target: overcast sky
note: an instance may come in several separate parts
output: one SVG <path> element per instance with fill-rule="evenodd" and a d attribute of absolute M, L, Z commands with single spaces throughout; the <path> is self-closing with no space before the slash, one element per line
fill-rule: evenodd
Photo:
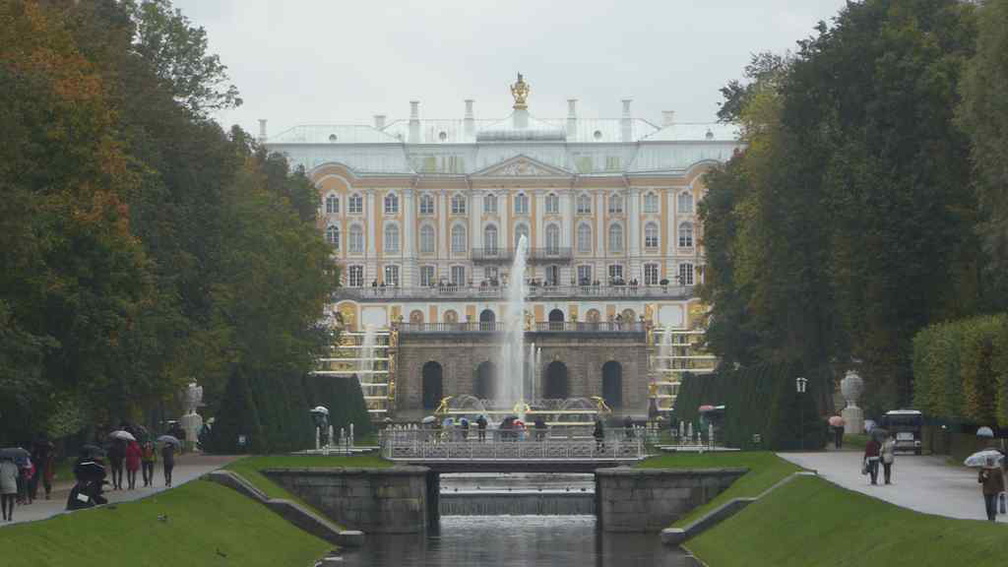
<path fill-rule="evenodd" d="M 244 100 L 244 105 L 217 117 L 226 127 L 234 122 L 255 133 L 258 118 L 268 118 L 270 135 L 298 124 L 369 123 L 373 114 L 388 114 L 389 120 L 408 117 L 410 99 L 420 100 L 421 118 L 462 118 L 465 98 L 475 99 L 476 118 L 501 118 L 510 113 L 512 102 L 508 87 L 520 70 L 532 87 L 528 108 L 535 117 L 552 118 L 566 117 L 566 98 L 579 98 L 579 114 L 590 117 L 619 117 L 621 98 L 633 98 L 633 115 L 659 122 L 661 110 L 676 110 L 676 120 L 692 122 L 714 121 L 721 85 L 739 76 L 753 52 L 793 50 L 796 41 L 810 35 L 816 22 L 833 18 L 845 0 L 599 0 L 577 1 L 513 0 L 509 1 L 457 0 L 173 0 L 188 18 L 207 29 L 211 50 L 219 54 Z"/>

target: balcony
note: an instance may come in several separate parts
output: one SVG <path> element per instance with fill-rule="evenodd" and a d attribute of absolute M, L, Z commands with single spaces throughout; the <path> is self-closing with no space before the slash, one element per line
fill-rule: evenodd
<path fill-rule="evenodd" d="M 495 247 L 485 247 L 481 248 L 471 248 L 471 258 L 474 263 L 488 264 L 499 263 L 507 264 L 513 262 L 514 254 L 514 249 Z"/>
<path fill-rule="evenodd" d="M 569 263 L 573 257 L 573 253 L 571 247 L 544 247 L 527 249 L 527 261 L 532 264 L 555 263 Z M 513 248 L 486 247 L 470 249 L 471 258 L 474 263 L 481 264 L 510 264 L 514 261 L 515 252 Z"/>
<path fill-rule="evenodd" d="M 471 300 L 507 300 L 507 288 L 503 286 L 468 286 L 444 284 L 429 287 L 341 287 L 334 295 L 334 301 L 353 300 L 365 302 L 406 301 Z M 526 298 L 532 300 L 556 299 L 562 300 L 682 300 L 694 297 L 694 286 L 666 285 L 642 286 L 620 285 L 550 286 L 538 285 L 528 287 Z"/>
<path fill-rule="evenodd" d="M 533 323 L 531 328 L 524 332 L 547 333 L 645 333 L 645 324 L 640 322 L 586 322 L 553 321 Z M 462 333 L 501 333 L 506 330 L 504 324 L 500 322 L 423 323 L 415 323 L 406 322 L 395 325 L 401 334 L 439 334 Z"/>

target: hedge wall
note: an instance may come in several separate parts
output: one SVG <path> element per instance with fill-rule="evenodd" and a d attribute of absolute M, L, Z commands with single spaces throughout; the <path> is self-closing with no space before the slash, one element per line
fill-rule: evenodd
<path fill-rule="evenodd" d="M 1008 314 L 998 314 L 932 325 L 918 332 L 914 339 L 914 405 L 929 416 L 947 421 L 1008 426 Z"/>
<path fill-rule="evenodd" d="M 685 375 L 673 411 L 673 423 L 682 421 L 699 425 L 699 407 L 706 404 L 726 406 L 721 434 L 726 445 L 746 449 L 769 448 L 773 449 L 820 448 L 825 444 L 827 430 L 824 418 L 828 402 L 826 398 L 832 390 L 829 372 L 825 369 L 803 372 L 801 365 L 790 363 L 778 363 L 734 370 L 723 370 L 711 375 Z M 809 379 L 806 395 L 798 396 L 795 386 L 795 378 L 802 375 Z M 753 434 L 759 434 L 760 442 L 754 441 Z M 804 445 L 801 438 L 804 418 Z"/>

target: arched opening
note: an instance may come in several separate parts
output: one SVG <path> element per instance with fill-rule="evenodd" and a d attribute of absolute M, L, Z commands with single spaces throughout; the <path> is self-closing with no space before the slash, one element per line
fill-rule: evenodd
<path fill-rule="evenodd" d="M 432 410 L 436 408 L 443 396 L 442 383 L 442 367 L 438 362 L 431 361 L 424 364 L 422 371 L 422 405 L 424 409 Z"/>
<path fill-rule="evenodd" d="M 473 389 L 473 395 L 481 400 L 492 399 L 494 396 L 494 391 L 496 375 L 496 367 L 491 361 L 484 361 L 477 366 L 474 378 Z"/>
<path fill-rule="evenodd" d="M 454 324 L 458 322 L 458 317 L 457 313 L 453 310 L 448 310 L 443 313 L 443 317 L 444 323 L 450 324 Z"/>
<path fill-rule="evenodd" d="M 486 330 L 484 331 L 494 330 L 495 317 L 495 313 L 490 309 L 485 309 L 479 314 L 480 330 Z"/>
<path fill-rule="evenodd" d="M 549 328 L 552 330 L 562 330 L 563 326 L 564 318 L 564 314 L 562 310 L 558 309 L 553 309 L 548 313 Z"/>
<path fill-rule="evenodd" d="M 616 409 L 622 407 L 622 368 L 620 363 L 616 361 L 608 361 L 602 367 L 602 395 L 607 405 L 611 408 Z"/>
<path fill-rule="evenodd" d="M 410 312 L 409 320 L 411 324 L 422 324 L 424 319 L 422 311 L 418 310 L 414 310 Z"/>
<path fill-rule="evenodd" d="M 636 315 L 634 311 L 628 308 L 623 311 L 621 315 L 621 319 L 623 323 L 628 324 L 634 323 L 636 319 Z"/>
<path fill-rule="evenodd" d="M 589 309 L 586 314 L 586 318 L 587 322 L 592 323 L 599 323 L 601 320 L 601 316 L 600 312 L 596 309 Z"/>
<path fill-rule="evenodd" d="M 568 371 L 566 366 L 563 362 L 555 361 L 549 364 L 546 369 L 546 375 L 543 396 L 546 399 L 564 399 L 569 397 Z"/>

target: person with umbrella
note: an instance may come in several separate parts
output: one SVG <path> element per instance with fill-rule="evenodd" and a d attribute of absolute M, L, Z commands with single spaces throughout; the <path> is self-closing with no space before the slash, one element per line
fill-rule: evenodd
<path fill-rule="evenodd" d="M 875 435 L 870 435 L 865 447 L 864 460 L 864 469 L 870 477 L 872 485 L 877 485 L 877 478 L 881 447 Z"/>
<path fill-rule="evenodd" d="M 13 454 L 4 453 L 0 453 L 0 509 L 2 509 L 2 520 L 8 522 L 12 521 L 13 510 L 18 491 L 17 481 L 19 473 L 19 469 L 15 463 Z"/>
<path fill-rule="evenodd" d="M 156 461 L 157 452 L 152 441 L 148 438 L 144 442 L 141 448 L 141 465 L 143 484 L 144 487 L 153 486 L 154 465 Z"/>
<path fill-rule="evenodd" d="M 112 473 L 112 484 L 114 490 L 121 490 L 123 479 L 125 454 L 126 450 L 126 443 L 124 439 L 116 435 L 119 431 L 111 433 L 112 440 L 107 453 Z"/>
<path fill-rule="evenodd" d="M 39 482 L 43 484 L 45 492 L 46 500 L 50 500 L 52 488 L 52 483 L 54 476 L 54 446 L 44 435 L 40 435 L 33 444 L 32 449 L 31 458 L 36 467 L 36 473 L 34 477 L 30 491 L 32 498 L 36 498 Z"/>
<path fill-rule="evenodd" d="M 835 449 L 841 449 L 843 440 L 844 428 L 845 422 L 841 416 L 836 415 L 830 417 L 828 421 L 834 433 L 834 441 Z"/>
<path fill-rule="evenodd" d="M 982 493 L 984 500 L 987 519 L 993 522 L 996 522 L 996 503 L 999 494 L 1005 491 L 1005 487 L 1004 478 L 996 456 L 992 454 L 985 456 L 984 465 L 979 472 L 978 481 L 982 486 Z"/>
<path fill-rule="evenodd" d="M 172 487 L 172 475 L 175 462 L 174 457 L 175 447 L 180 444 L 177 438 L 169 435 L 163 435 L 157 439 L 163 444 L 161 451 L 164 479 L 166 487 Z"/>
<path fill-rule="evenodd" d="M 142 451 L 137 441 L 133 440 L 128 442 L 125 452 L 125 461 L 128 490 L 134 490 L 135 488 L 137 473 L 141 465 Z"/>

